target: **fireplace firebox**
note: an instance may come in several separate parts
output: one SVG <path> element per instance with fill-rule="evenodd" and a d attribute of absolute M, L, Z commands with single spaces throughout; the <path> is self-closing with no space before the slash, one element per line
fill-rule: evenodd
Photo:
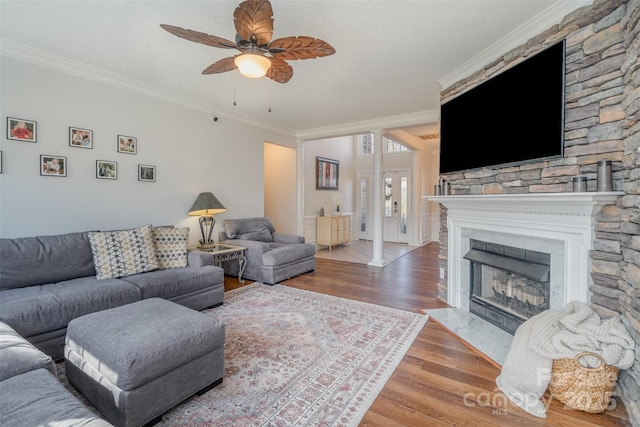
<path fill-rule="evenodd" d="M 470 261 L 471 281 L 469 303 L 469 310 L 473 313 L 506 331 L 513 334 L 523 322 L 539 313 L 550 308 L 550 254 L 536 251 L 471 239 L 470 248 L 463 258 Z"/>

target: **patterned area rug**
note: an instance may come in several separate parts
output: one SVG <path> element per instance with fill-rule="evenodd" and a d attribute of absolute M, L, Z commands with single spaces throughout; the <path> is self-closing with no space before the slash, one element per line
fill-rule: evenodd
<path fill-rule="evenodd" d="M 160 426 L 357 426 L 427 320 L 426 316 L 278 285 L 272 286 L 254 284 L 226 293 L 224 305 L 204 312 L 225 321 L 226 327 L 224 383 L 203 395 L 190 398 L 164 415 Z"/>

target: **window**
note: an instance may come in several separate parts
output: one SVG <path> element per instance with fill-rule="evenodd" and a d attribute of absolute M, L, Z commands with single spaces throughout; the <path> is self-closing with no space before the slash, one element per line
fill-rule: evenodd
<path fill-rule="evenodd" d="M 385 151 L 386 153 L 390 153 L 409 152 L 410 151 L 407 147 L 400 143 L 393 140 L 387 138 L 383 138 L 383 143 L 385 147 Z"/>
<path fill-rule="evenodd" d="M 361 156 L 366 156 L 373 155 L 374 153 L 373 134 L 367 133 L 358 136 L 358 154 Z M 383 153 L 387 154 L 390 153 L 406 153 L 412 151 L 401 143 L 390 139 L 383 136 Z"/>
<path fill-rule="evenodd" d="M 366 217 L 368 207 L 367 198 L 367 179 L 360 179 L 360 196 L 361 216 L 361 220 L 360 231 L 364 233 L 366 232 L 366 222 L 367 218 Z"/>
<path fill-rule="evenodd" d="M 367 134 L 359 135 L 359 155 L 372 155 L 374 151 L 373 150 L 373 135 L 370 133 Z"/>
<path fill-rule="evenodd" d="M 384 180 L 384 203 L 385 219 L 389 221 L 392 217 L 393 211 L 392 201 L 393 202 L 392 198 L 393 178 L 385 177 Z"/>

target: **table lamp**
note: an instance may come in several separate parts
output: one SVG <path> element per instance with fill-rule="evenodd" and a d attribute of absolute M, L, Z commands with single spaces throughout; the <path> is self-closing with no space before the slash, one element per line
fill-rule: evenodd
<path fill-rule="evenodd" d="M 204 249 L 208 249 L 214 247 L 214 242 L 211 237 L 215 223 L 214 215 L 227 211 L 226 209 L 218 199 L 210 192 L 201 192 L 198 196 L 189 210 L 187 215 L 194 216 L 199 216 L 199 222 L 202 238 L 199 242 L 200 244 L 199 248 Z"/>
<path fill-rule="evenodd" d="M 340 206 L 342 205 L 343 201 L 343 196 L 342 194 L 338 194 L 334 196 L 334 201 L 336 205 L 336 212 L 339 213 L 340 213 Z"/>

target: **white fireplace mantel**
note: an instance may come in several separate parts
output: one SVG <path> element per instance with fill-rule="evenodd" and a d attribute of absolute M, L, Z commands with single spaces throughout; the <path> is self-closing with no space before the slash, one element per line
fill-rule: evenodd
<path fill-rule="evenodd" d="M 589 291 L 591 264 L 589 252 L 593 247 L 595 232 L 595 215 L 606 205 L 613 204 L 623 192 L 577 192 L 573 193 L 538 193 L 514 194 L 425 196 L 425 199 L 443 204 L 447 209 L 448 247 L 448 305 L 468 310 L 468 262 L 462 259 L 469 247 L 469 236 L 475 233 L 486 237 L 490 241 L 495 238 L 495 243 L 508 244 L 513 240 L 521 244 L 528 241 L 548 242 L 553 247 L 558 247 L 563 264 L 558 270 L 556 284 L 552 284 L 552 290 L 558 297 L 551 307 L 561 309 L 567 303 L 574 300 L 589 302 Z"/>
<path fill-rule="evenodd" d="M 452 210 L 498 212 L 538 215 L 561 215 L 593 217 L 604 206 L 614 203 L 617 197 L 625 194 L 621 192 L 571 192 L 569 193 L 537 193 L 515 194 L 467 195 L 425 196 L 426 199 L 443 204 L 448 210 L 450 215 Z"/>

